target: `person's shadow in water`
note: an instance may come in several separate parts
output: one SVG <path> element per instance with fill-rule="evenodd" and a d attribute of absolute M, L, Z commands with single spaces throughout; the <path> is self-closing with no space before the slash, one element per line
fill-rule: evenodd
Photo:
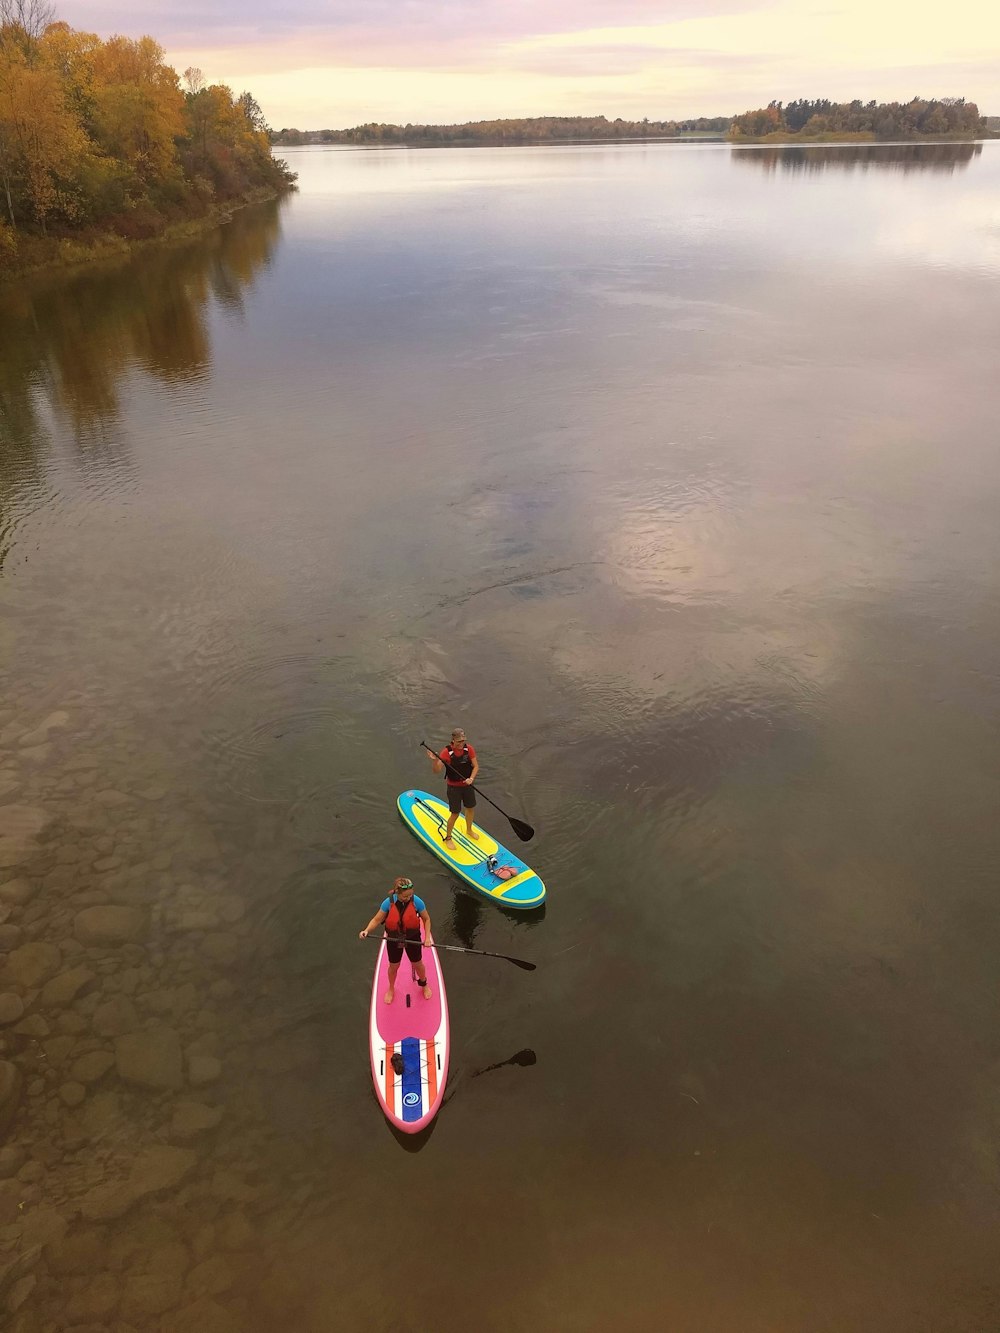
<path fill-rule="evenodd" d="M 452 897 L 450 920 L 451 929 L 462 946 L 469 949 L 476 948 L 476 939 L 484 920 L 483 908 L 486 900 L 457 886 Z M 489 910 L 498 912 L 509 920 L 518 924 L 535 926 L 545 919 L 545 903 L 529 911 L 512 909 L 497 901 Z"/>
<path fill-rule="evenodd" d="M 460 890 L 452 896 L 451 916 L 450 923 L 453 934 L 464 948 L 474 948 L 477 934 L 482 924 L 483 915 L 481 901 L 469 894 Z"/>

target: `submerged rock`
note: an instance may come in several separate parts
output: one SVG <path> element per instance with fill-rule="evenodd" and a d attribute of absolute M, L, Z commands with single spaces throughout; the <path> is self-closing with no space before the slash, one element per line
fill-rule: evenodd
<path fill-rule="evenodd" d="M 197 1163 L 197 1153 L 192 1150 L 162 1145 L 156 1145 L 143 1150 L 134 1161 L 129 1179 L 130 1186 L 138 1197 L 172 1188 L 179 1184 Z"/>
<path fill-rule="evenodd" d="M 75 1061 L 70 1070 L 73 1079 L 86 1085 L 96 1082 L 102 1078 L 115 1063 L 115 1056 L 108 1051 L 98 1050 L 84 1055 Z"/>
<path fill-rule="evenodd" d="M 74 1081 L 70 1081 L 60 1086 L 59 1090 L 59 1096 L 66 1105 L 71 1107 L 78 1106 L 86 1098 L 86 1089 L 82 1084 Z"/>
<path fill-rule="evenodd" d="M 62 964 L 62 954 L 55 945 L 43 942 L 29 942 L 15 949 L 8 955 L 3 970 L 4 979 L 9 983 L 25 989 L 33 989 L 42 985 L 54 975 Z"/>
<path fill-rule="evenodd" d="M 9 1061 L 0 1060 L 0 1138 L 6 1133 L 16 1114 L 21 1100 L 23 1089 L 23 1079 L 17 1067 Z"/>
<path fill-rule="evenodd" d="M 189 1142 L 201 1134 L 217 1127 L 223 1116 L 223 1109 L 219 1107 L 210 1107 L 198 1102 L 188 1101 L 180 1101 L 175 1104 L 173 1116 L 169 1128 L 169 1137 L 180 1142 Z"/>
<path fill-rule="evenodd" d="M 212 1256 L 196 1266 L 188 1275 L 186 1286 L 186 1292 L 189 1297 L 203 1298 L 218 1295 L 230 1290 L 234 1281 L 234 1275 L 230 1264 L 221 1256 Z"/>
<path fill-rule="evenodd" d="M 49 980 L 42 989 L 40 996 L 41 1006 L 48 1008 L 60 1008 L 72 1003 L 76 996 L 89 990 L 97 980 L 96 974 L 88 968 L 81 965 L 58 975 Z"/>
<path fill-rule="evenodd" d="M 148 1031 L 131 1033 L 117 1038 L 115 1045 L 115 1057 L 119 1074 L 124 1080 L 149 1088 L 179 1089 L 184 1084 L 182 1049 L 179 1036 L 172 1028 L 155 1028 Z"/>
<path fill-rule="evenodd" d="M 140 1025 L 139 1016 L 133 1004 L 126 996 L 119 995 L 97 1006 L 94 1012 L 92 1022 L 93 1031 L 100 1037 L 120 1037 L 135 1031 Z"/>
<path fill-rule="evenodd" d="M 17 804 L 0 805 L 0 868 L 18 865 L 30 858 L 39 848 L 38 838 L 50 822 L 51 817 L 44 811 L 36 808 Z"/>
<path fill-rule="evenodd" d="M 216 1081 L 221 1076 L 222 1068 L 221 1062 L 215 1057 L 204 1055 L 190 1055 L 188 1061 L 188 1076 L 192 1086 L 202 1086 Z"/>
<path fill-rule="evenodd" d="M 96 905 L 79 911 L 74 920 L 74 935 L 85 946 L 117 944 L 131 941 L 144 931 L 145 915 L 138 907 L 107 905 Z"/>
<path fill-rule="evenodd" d="M 166 1146 L 153 1146 L 142 1151 L 133 1163 L 128 1179 L 94 1188 L 79 1201 L 82 1216 L 88 1221 L 109 1221 L 122 1217 L 142 1198 L 176 1187 L 197 1163 L 197 1154 L 190 1150 Z"/>
<path fill-rule="evenodd" d="M 194 1329 L 199 1333 L 241 1333 L 245 1326 L 227 1312 L 225 1308 L 213 1300 L 206 1299 L 184 1307 L 163 1319 L 160 1325 L 161 1333 L 191 1333 Z"/>
<path fill-rule="evenodd" d="M 27 879 L 19 878 L 20 879 L 9 880 L 0 886 L 0 902 L 16 906 L 22 906 L 33 898 L 35 891 L 34 887 Z"/>
<path fill-rule="evenodd" d="M 46 717 L 37 727 L 21 736 L 18 743 L 21 748 L 39 746 L 48 740 L 48 733 L 52 730 L 65 727 L 70 719 L 70 714 L 62 710 L 57 710 Z"/>
<path fill-rule="evenodd" d="M 66 1324 L 70 1326 L 89 1323 L 102 1325 L 117 1309 L 121 1295 L 118 1276 L 109 1272 L 98 1272 L 90 1284 L 71 1298 L 65 1308 L 63 1317 Z M 99 1256 L 95 1255 L 95 1269 L 98 1265 Z M 84 1271 L 71 1269 L 63 1271 Z"/>

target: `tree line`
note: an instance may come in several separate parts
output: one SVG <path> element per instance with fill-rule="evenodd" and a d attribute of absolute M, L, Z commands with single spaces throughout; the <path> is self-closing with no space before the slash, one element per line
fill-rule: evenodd
<path fill-rule="evenodd" d="M 835 103 L 825 99 L 799 99 L 786 103 L 772 101 L 765 107 L 745 112 L 733 119 L 730 134 L 731 138 L 798 135 L 804 137 L 841 134 L 862 135 L 883 139 L 947 136 L 981 136 L 987 133 L 986 119 L 981 116 L 977 105 L 962 98 L 926 99 L 915 97 L 908 102 L 868 103 L 857 100 L 847 103 Z"/>
<path fill-rule="evenodd" d="M 556 116 L 490 120 L 443 125 L 369 123 L 342 130 L 303 131 L 285 127 L 272 135 L 273 142 L 285 146 L 320 143 L 369 144 L 393 144 L 411 146 L 495 146 L 674 137 L 687 134 L 723 134 L 729 129 L 731 117 L 702 117 L 686 120 L 642 121 L 608 120 L 604 115 L 591 117 L 580 116 L 564 117 Z"/>
<path fill-rule="evenodd" d="M 20 266 L 28 255 L 52 254 L 52 247 L 114 235 L 128 241 L 155 236 L 172 223 L 209 215 L 216 207 L 289 189 L 296 177 L 271 154 L 269 126 L 250 92 L 235 97 L 226 85 L 208 84 L 198 69 L 188 68 L 182 81 L 152 37 L 103 39 L 56 21 L 46 0 L 0 0 L 0 268 Z"/>

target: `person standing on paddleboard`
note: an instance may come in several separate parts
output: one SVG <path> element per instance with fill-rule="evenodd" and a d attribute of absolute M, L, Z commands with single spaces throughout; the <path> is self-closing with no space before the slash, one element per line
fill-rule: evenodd
<path fill-rule="evenodd" d="M 450 812 L 443 844 L 450 849 L 456 849 L 451 833 L 464 805 L 467 835 L 474 841 L 478 841 L 479 835 L 474 831 L 472 812 L 476 805 L 476 794 L 473 787 L 479 768 L 475 750 L 467 741 L 463 730 L 457 728 L 452 731 L 451 741 L 437 756 L 429 755 L 435 773 L 446 772 L 448 803 Z"/>
<path fill-rule="evenodd" d="M 432 943 L 431 920 L 424 901 L 415 895 L 413 882 L 404 876 L 394 880 L 392 893 L 382 903 L 379 910 L 358 936 L 362 939 L 384 922 L 386 936 L 390 937 L 386 943 L 388 958 L 388 989 L 383 1000 L 388 1004 L 393 1003 L 395 982 L 404 949 L 409 960 L 414 966 L 417 979 L 422 988 L 423 997 L 427 1000 L 432 999 L 432 991 L 427 981 L 426 969 L 422 959 L 422 947 L 420 935 L 420 921 L 424 923 L 424 938 L 427 943 Z M 399 941 L 405 936 L 405 944 Z"/>

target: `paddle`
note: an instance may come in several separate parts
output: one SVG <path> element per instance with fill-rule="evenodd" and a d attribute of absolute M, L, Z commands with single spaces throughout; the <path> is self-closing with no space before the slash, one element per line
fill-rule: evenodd
<path fill-rule="evenodd" d="M 531 962 L 510 956 L 476 949 L 465 948 L 460 946 L 451 946 L 423 941 L 423 947 L 473 954 L 495 958 L 510 962 L 522 969 L 529 971 L 536 970 L 537 965 Z M 409 941 L 404 937 L 384 935 L 384 939 L 391 942 L 403 944 L 417 942 Z M 364 938 L 374 938 L 373 934 Z"/>
<path fill-rule="evenodd" d="M 530 841 L 534 836 L 535 830 L 527 823 L 511 816 L 482 792 L 480 788 L 472 785 L 472 789 L 476 792 L 507 819 L 513 830 L 521 841 Z M 448 769 L 457 776 L 461 776 L 456 769 L 445 761 L 422 740 L 419 744 Z"/>

